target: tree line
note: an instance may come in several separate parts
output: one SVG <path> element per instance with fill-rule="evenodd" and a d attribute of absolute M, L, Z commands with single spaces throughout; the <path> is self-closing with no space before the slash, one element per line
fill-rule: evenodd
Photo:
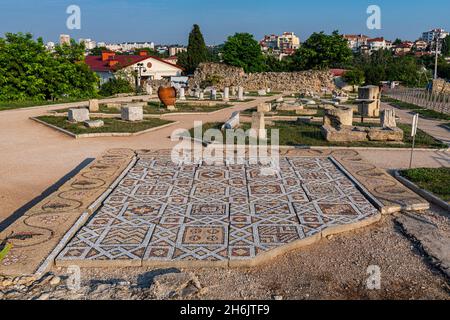
<path fill-rule="evenodd" d="M 353 53 L 345 39 L 336 31 L 330 34 L 322 32 L 312 34 L 292 56 L 286 57 L 281 60 L 270 54 L 263 54 L 259 44 L 250 33 L 237 33 L 229 38 L 218 50 L 218 54 L 211 54 L 206 45 L 198 25 L 194 25 L 189 38 L 188 51 L 179 56 L 179 64 L 184 67 L 188 74 L 194 72 L 199 63 L 219 60 L 229 65 L 241 67 L 248 73 L 265 72 L 269 71 L 276 72 L 289 72 L 316 69 L 341 68 L 347 70 L 345 77 L 348 83 L 352 85 L 372 84 L 377 85 L 382 81 L 400 81 L 407 86 L 425 86 L 432 77 L 431 71 L 434 67 L 434 58 L 427 56 L 418 58 L 413 55 L 397 56 L 390 50 L 380 50 L 369 54 Z M 439 60 L 439 76 L 450 80 L 450 65 L 443 56 L 450 56 L 450 37 L 447 37 L 443 43 L 442 56 Z"/>

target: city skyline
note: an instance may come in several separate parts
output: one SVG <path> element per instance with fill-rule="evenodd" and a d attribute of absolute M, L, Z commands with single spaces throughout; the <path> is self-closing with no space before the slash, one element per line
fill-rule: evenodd
<path fill-rule="evenodd" d="M 189 5 L 179 0 L 166 1 L 162 0 L 145 1 L 141 0 L 125 1 L 114 0 L 110 1 L 100 0 L 93 3 L 86 0 L 80 0 L 76 2 L 64 0 L 43 0 L 38 5 L 29 0 L 18 0 L 13 3 L 1 3 L 0 8 L 0 33 L 2 37 L 5 32 L 30 32 L 46 41 L 57 42 L 60 34 L 69 34 L 73 39 L 90 38 L 96 41 L 109 43 L 153 41 L 157 44 L 186 44 L 189 31 L 194 23 L 199 24 L 205 37 L 206 42 L 211 45 L 223 43 L 229 35 L 239 32 L 250 32 L 259 40 L 266 34 L 280 34 L 285 31 L 295 32 L 303 42 L 311 33 L 323 31 L 328 33 L 337 29 L 342 34 L 366 34 L 371 37 L 382 36 L 388 39 L 400 38 L 410 40 L 417 40 L 424 31 L 434 28 L 449 29 L 447 18 L 450 7 L 450 3 L 440 0 L 431 0 L 426 3 L 415 1 L 400 1 L 393 3 L 383 0 L 374 2 L 350 0 L 345 3 L 336 4 L 329 0 L 322 1 L 320 5 L 316 3 L 300 3 L 291 0 L 279 1 L 267 0 L 263 6 L 252 0 L 244 2 L 233 0 L 228 1 L 226 6 L 216 1 L 193 0 Z M 366 10 L 371 3 L 381 7 L 382 30 L 367 30 L 366 21 L 368 17 Z M 69 16 L 66 12 L 67 7 L 74 4 L 81 8 L 82 20 L 81 30 L 68 30 L 65 22 Z M 442 8 L 431 15 L 427 16 L 430 6 Z M 400 23 L 399 17 L 407 17 L 406 22 L 414 21 L 413 26 L 409 23 Z"/>

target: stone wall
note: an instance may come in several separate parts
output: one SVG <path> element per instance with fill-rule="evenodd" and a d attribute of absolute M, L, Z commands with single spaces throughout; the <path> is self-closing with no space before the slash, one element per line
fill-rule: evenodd
<path fill-rule="evenodd" d="M 432 92 L 435 94 L 440 94 L 444 93 L 446 94 L 450 94 L 450 83 L 442 79 L 436 79 L 434 80 L 433 81 L 432 88 Z"/>
<path fill-rule="evenodd" d="M 312 71 L 290 72 L 269 72 L 246 74 L 242 68 L 234 67 L 223 64 L 213 63 L 204 63 L 199 66 L 190 82 L 190 87 L 200 86 L 212 79 L 216 82 L 215 85 L 219 90 L 225 87 L 238 86 L 242 86 L 247 90 L 255 91 L 261 89 L 269 88 L 273 91 L 290 91 L 298 93 L 302 93 L 313 92 L 319 94 L 324 89 L 331 91 L 336 89 L 333 79 L 333 75 L 327 71 Z"/>

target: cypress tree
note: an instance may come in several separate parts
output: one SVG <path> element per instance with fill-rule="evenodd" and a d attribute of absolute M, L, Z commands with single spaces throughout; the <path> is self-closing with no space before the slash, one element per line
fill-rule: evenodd
<path fill-rule="evenodd" d="M 186 53 L 179 56 L 179 64 L 185 68 L 186 73 L 193 73 L 200 63 L 204 62 L 209 61 L 209 52 L 207 48 L 202 34 L 199 27 L 196 23 L 189 35 L 189 41 Z"/>

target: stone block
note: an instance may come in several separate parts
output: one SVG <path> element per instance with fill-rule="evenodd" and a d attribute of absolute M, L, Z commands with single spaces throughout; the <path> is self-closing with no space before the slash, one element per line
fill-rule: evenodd
<path fill-rule="evenodd" d="M 142 121 L 143 119 L 143 107 L 139 105 L 132 105 L 130 104 L 123 107 L 122 106 L 121 113 L 121 119 L 127 121 Z"/>
<path fill-rule="evenodd" d="M 89 114 L 89 110 L 86 108 L 73 108 L 68 110 L 68 121 L 73 122 L 82 122 L 87 121 L 90 119 Z"/>
<path fill-rule="evenodd" d="M 239 101 L 243 101 L 245 100 L 244 93 L 244 89 L 243 87 L 239 87 L 238 90 L 238 99 Z"/>
<path fill-rule="evenodd" d="M 258 90 L 258 96 L 266 96 L 267 94 L 266 90 L 264 89 L 262 90 Z"/>
<path fill-rule="evenodd" d="M 230 99 L 230 91 L 229 87 L 227 87 L 224 89 L 223 100 L 224 101 L 229 101 Z"/>
<path fill-rule="evenodd" d="M 89 111 L 92 112 L 98 112 L 99 110 L 99 103 L 98 99 L 93 99 L 89 100 Z"/>
<path fill-rule="evenodd" d="M 353 109 L 349 107 L 344 107 L 342 108 L 334 108 L 326 110 L 325 111 L 324 121 L 324 125 L 329 125 L 334 127 L 347 126 L 352 126 L 353 122 Z"/>
<path fill-rule="evenodd" d="M 326 140 L 330 142 L 348 142 L 367 141 L 367 133 L 364 128 L 354 127 L 348 127 L 337 129 L 329 125 L 324 124 L 321 128 L 321 131 Z"/>
<path fill-rule="evenodd" d="M 380 102 L 378 99 L 377 101 L 371 102 L 360 102 L 358 105 L 358 113 L 364 117 L 379 117 L 380 113 Z"/>
<path fill-rule="evenodd" d="M 87 120 L 89 121 L 84 121 L 84 125 L 89 128 L 99 128 L 104 126 L 104 121 L 102 120 Z"/>
<path fill-rule="evenodd" d="M 234 129 L 240 126 L 240 113 L 236 111 L 237 112 L 233 112 L 233 113 L 231 116 L 225 123 L 222 127 L 222 130 L 230 129 Z"/>
<path fill-rule="evenodd" d="M 395 111 L 392 109 L 389 109 L 381 111 L 380 120 L 382 128 L 396 128 L 396 120 Z"/>
<path fill-rule="evenodd" d="M 252 115 L 252 121 L 250 133 L 250 137 L 255 138 L 261 139 L 265 139 L 267 138 L 267 134 L 265 128 L 265 120 L 264 113 L 260 112 L 254 112 Z"/>
<path fill-rule="evenodd" d="M 267 113 L 271 111 L 271 105 L 266 103 L 263 103 L 259 104 L 257 108 L 257 112 Z"/>
<path fill-rule="evenodd" d="M 368 139 L 372 141 L 403 141 L 404 135 L 404 131 L 399 128 L 372 128 L 368 129 Z"/>
<path fill-rule="evenodd" d="M 185 88 L 180 88 L 179 91 L 179 100 L 181 101 L 185 101 L 186 99 L 185 92 Z"/>

